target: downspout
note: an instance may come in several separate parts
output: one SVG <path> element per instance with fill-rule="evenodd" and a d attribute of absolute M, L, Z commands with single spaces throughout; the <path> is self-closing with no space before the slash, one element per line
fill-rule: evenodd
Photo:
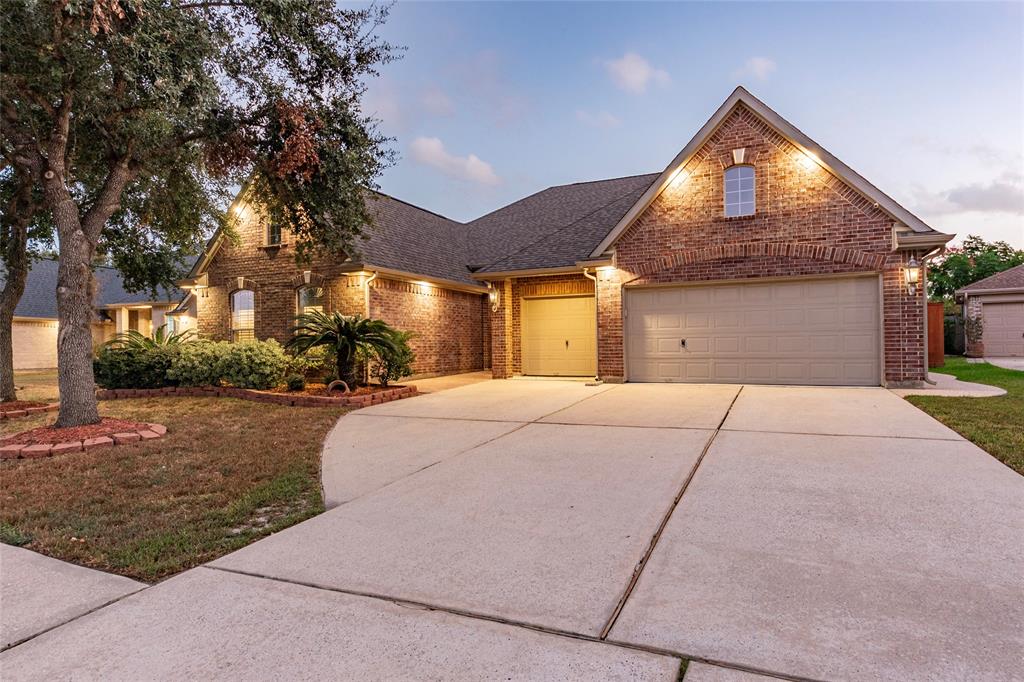
<path fill-rule="evenodd" d="M 364 303 L 365 315 L 368 319 L 370 316 L 370 283 L 374 281 L 378 276 L 379 272 L 374 271 L 370 277 L 364 282 Z"/>
<path fill-rule="evenodd" d="M 599 358 L 599 339 L 600 337 L 598 323 L 599 314 L 598 297 L 598 280 L 596 275 L 590 275 L 588 267 L 584 267 L 582 273 L 586 277 L 594 282 L 595 316 L 595 381 L 600 382 L 598 362 Z"/>
<path fill-rule="evenodd" d="M 941 246 L 936 250 L 923 256 L 921 262 L 922 275 L 921 278 L 922 283 L 923 315 L 923 356 L 924 380 L 926 383 L 934 386 L 937 382 L 933 381 L 929 378 L 928 351 L 928 303 L 927 280 L 927 266 L 929 260 L 943 254 L 946 250 L 946 246 Z"/>

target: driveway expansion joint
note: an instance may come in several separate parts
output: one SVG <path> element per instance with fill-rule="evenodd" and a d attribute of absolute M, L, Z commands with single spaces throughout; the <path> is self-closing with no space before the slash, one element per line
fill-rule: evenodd
<path fill-rule="evenodd" d="M 668 509 L 664 515 L 640 561 L 636 565 L 634 571 L 624 591 L 599 636 L 601 640 L 605 641 L 631 594 L 656 547 L 672 515 L 689 486 L 714 441 L 744 388 L 741 384 L 730 402 L 728 407 L 704 446 L 702 450 Z"/>
<path fill-rule="evenodd" d="M 311 589 L 337 593 L 391 603 L 397 606 L 413 610 L 434 611 L 476 620 L 481 620 L 529 630 L 549 635 L 600 644 L 683 660 L 700 662 L 719 667 L 752 673 L 797 682 L 826 682 L 818 679 L 794 676 L 737 663 L 716 660 L 669 649 L 604 638 L 488 614 L 371 592 L 334 587 L 311 582 L 278 577 L 236 569 L 205 564 L 191 570 L 204 569 L 245 576 L 251 578 L 294 585 Z"/>

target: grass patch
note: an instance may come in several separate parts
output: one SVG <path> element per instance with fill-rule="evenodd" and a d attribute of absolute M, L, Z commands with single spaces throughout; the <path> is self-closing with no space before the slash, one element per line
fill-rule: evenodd
<path fill-rule="evenodd" d="M 968 363 L 964 358 L 947 356 L 945 366 L 930 371 L 954 375 L 959 380 L 1001 387 L 1008 392 L 1005 396 L 981 398 L 926 396 L 909 396 L 907 400 L 967 438 L 1019 473 L 1024 474 L 1024 372 L 1006 369 L 985 363 Z"/>
<path fill-rule="evenodd" d="M 0 499 L 0 541 L 23 546 L 61 559 L 151 582 L 213 559 L 323 511 L 319 477 L 321 442 L 344 408 L 297 408 L 223 398 L 151 398 L 100 402 L 102 416 L 166 424 L 169 433 L 159 440 L 45 459 L 0 462 L 3 484 Z M 53 422 L 54 413 L 4 423 L 5 430 L 23 430 Z"/>

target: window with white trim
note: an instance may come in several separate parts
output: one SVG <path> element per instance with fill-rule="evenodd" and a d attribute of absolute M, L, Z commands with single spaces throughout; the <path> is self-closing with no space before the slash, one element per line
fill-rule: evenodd
<path fill-rule="evenodd" d="M 755 214 L 755 176 L 754 167 L 749 165 L 736 165 L 726 169 L 724 176 L 725 217 L 749 216 Z"/>
<path fill-rule="evenodd" d="M 314 312 L 324 312 L 325 308 L 325 292 L 322 287 L 311 285 L 301 286 L 297 291 L 297 310 L 298 314 L 304 314 Z"/>
<path fill-rule="evenodd" d="M 255 298 L 253 290 L 241 289 L 233 292 L 230 297 L 231 317 L 231 337 L 233 341 L 245 341 L 254 339 Z"/>
<path fill-rule="evenodd" d="M 267 245 L 272 246 L 282 245 L 282 227 L 280 223 L 276 222 L 271 222 L 267 228 Z"/>

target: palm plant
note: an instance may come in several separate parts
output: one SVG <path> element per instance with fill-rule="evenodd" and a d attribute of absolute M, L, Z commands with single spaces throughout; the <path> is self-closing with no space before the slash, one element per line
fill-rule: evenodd
<path fill-rule="evenodd" d="M 395 352 L 395 330 L 381 320 L 371 319 L 356 315 L 349 316 L 336 312 L 329 314 L 319 311 L 313 311 L 296 316 L 296 325 L 292 330 L 294 336 L 287 342 L 287 347 L 301 354 L 314 347 L 327 346 L 333 349 L 336 360 L 338 377 L 350 387 L 357 386 L 356 361 L 360 353 Z"/>
<path fill-rule="evenodd" d="M 156 329 L 152 337 L 148 337 L 137 330 L 129 330 L 118 334 L 104 345 L 110 348 L 128 350 L 148 350 L 180 345 L 194 340 L 195 330 L 187 330 L 176 333 L 169 333 L 165 324 Z"/>

